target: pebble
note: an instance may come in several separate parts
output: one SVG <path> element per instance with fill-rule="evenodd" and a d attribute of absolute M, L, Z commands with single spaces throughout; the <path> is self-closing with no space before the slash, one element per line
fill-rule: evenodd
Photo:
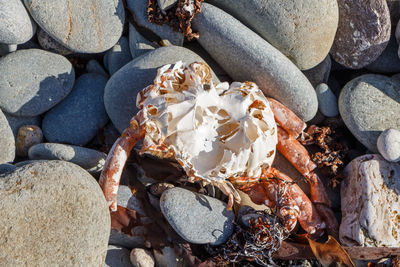
<path fill-rule="evenodd" d="M 35 145 L 43 142 L 43 135 L 42 131 L 38 126 L 34 125 L 24 125 L 19 128 L 16 140 L 16 154 L 21 157 L 25 157 L 28 155 L 28 151 L 31 147 Z"/>
<path fill-rule="evenodd" d="M 202 244 L 220 245 L 227 241 L 233 231 L 234 214 L 232 210 L 226 210 L 226 204 L 220 200 L 203 195 L 194 193 L 186 189 L 175 187 L 164 192 L 161 197 L 160 202 L 161 211 L 167 220 L 174 229 L 182 238 L 191 243 Z"/>
<path fill-rule="evenodd" d="M 0 42 L 0 56 L 4 56 L 8 54 L 16 51 L 17 49 L 17 45 L 15 44 L 1 44 Z"/>
<path fill-rule="evenodd" d="M 125 37 L 121 37 L 117 44 L 105 54 L 107 64 L 106 67 L 111 75 L 112 75 L 122 67 L 132 60 L 131 54 L 130 53 L 129 42 L 127 38 Z"/>
<path fill-rule="evenodd" d="M 130 256 L 130 258 L 131 262 L 134 267 L 151 267 L 155 266 L 155 261 L 153 256 L 151 252 L 145 249 L 139 248 L 135 248 L 131 251 Z"/>
<path fill-rule="evenodd" d="M 330 89 L 328 85 L 324 83 L 320 83 L 316 88 L 316 92 L 319 104 L 319 109 L 322 114 L 327 117 L 336 117 L 338 114 L 338 110 L 337 99 L 336 97 Z"/>
<path fill-rule="evenodd" d="M 0 58 L 0 108 L 6 112 L 16 116 L 34 116 L 42 114 L 60 102 L 71 90 L 73 86 L 75 78 L 74 70 L 70 62 L 62 56 L 42 50 L 36 49 L 30 49 L 26 50 L 19 50 L 4 57 Z"/>
<path fill-rule="evenodd" d="M 394 162 L 399 162 L 400 160 L 400 131 L 395 129 L 387 129 L 381 133 L 378 138 L 377 143 L 377 148 L 380 153 L 387 161 Z"/>
<path fill-rule="evenodd" d="M 15 140 L 17 137 L 19 128 L 24 125 L 34 125 L 40 127 L 41 125 L 41 120 L 40 116 L 28 117 L 24 117 L 14 116 L 10 114 L 6 113 L 4 113 L 5 116 L 12 130 Z"/>
<path fill-rule="evenodd" d="M 110 49 L 118 40 L 122 33 L 125 15 L 122 0 L 99 0 L 94 2 L 90 0 L 73 0 L 58 2 L 53 1 L 47 2 L 28 0 L 24 0 L 25 5 L 36 23 L 54 39 L 65 47 L 73 51 L 80 53 L 99 53 Z"/>
<path fill-rule="evenodd" d="M 0 11 L 0 43 L 9 44 L 20 44 L 25 42 L 32 38 L 35 33 L 36 29 L 36 25 L 31 19 L 29 15 L 24 6 L 20 0 L 1 0 L 0 3 L 1 8 Z"/>
<path fill-rule="evenodd" d="M 397 163 L 391 163 L 384 160 L 380 155 L 374 154 L 360 156 L 350 162 L 344 170 L 345 178 L 341 185 L 342 221 L 340 226 L 339 235 L 341 244 L 345 246 L 390 247 L 400 247 L 400 228 L 398 211 L 400 211 L 400 165 Z"/>
<path fill-rule="evenodd" d="M 6 173 L 7 172 L 11 172 L 15 170 L 16 168 L 17 167 L 13 165 L 8 163 L 2 163 L 4 164 L 0 164 L 0 174 Z"/>
<path fill-rule="evenodd" d="M 330 52 L 334 60 L 348 68 L 356 69 L 360 69 L 376 60 L 386 47 L 390 37 L 391 25 L 389 10 L 385 0 L 356 0 L 352 1 L 338 0 L 339 10 L 339 15 L 340 19 L 334 42 Z"/>
<path fill-rule="evenodd" d="M 336 0 L 305 0 L 287 1 L 283 3 L 273 0 L 212 0 L 211 3 L 221 8 L 241 21 L 247 26 L 252 29 L 290 59 L 302 70 L 310 69 L 322 62 L 329 52 L 333 42 L 338 24 L 338 5 Z"/>
<path fill-rule="evenodd" d="M 4 163 L 11 162 L 14 160 L 15 156 L 15 151 L 16 149 L 14 136 L 6 117 L 0 109 L 0 146 L 1 150 L 0 155 L 0 164 Z"/>
<path fill-rule="evenodd" d="M 136 97 L 139 91 L 152 84 L 157 73 L 158 68 L 166 64 L 173 64 L 180 60 L 189 64 L 196 61 L 205 62 L 202 58 L 188 49 L 176 46 L 166 46 L 154 50 L 138 58 L 136 58 L 122 68 L 111 77 L 106 86 L 104 94 L 104 103 L 109 117 L 116 128 L 121 132 L 128 126 L 131 119 L 139 110 L 136 106 Z M 213 78 L 214 82 L 218 82 L 218 80 L 213 72 Z"/>
<path fill-rule="evenodd" d="M 66 143 L 76 145 L 85 145 L 95 136 L 98 130 L 106 125 L 108 118 L 104 105 L 103 94 L 108 79 L 102 75 L 94 73 L 88 73 L 80 76 L 77 80 L 71 93 L 59 104 L 47 113 L 44 118 L 42 124 L 42 129 L 46 138 L 49 142 L 60 143 Z"/>
<path fill-rule="evenodd" d="M 61 160 L 70 162 L 78 165 L 87 171 L 91 173 L 96 173 L 100 172 L 103 168 L 107 155 L 104 153 L 96 150 L 83 147 L 76 146 L 63 144 L 51 143 L 44 143 L 35 145 L 30 148 L 28 153 L 29 159 L 34 160 Z"/>
<path fill-rule="evenodd" d="M 140 56 L 156 48 L 160 47 L 160 46 L 156 44 L 151 42 L 142 36 L 135 28 L 132 24 L 129 24 L 129 45 L 132 58 L 135 58 Z"/>
<path fill-rule="evenodd" d="M 328 81 L 331 69 L 331 59 L 329 55 L 323 60 L 323 61 L 316 66 L 308 70 L 301 71 L 303 72 L 303 73 L 308 79 L 315 89 L 319 84 L 323 83 L 327 83 Z"/>
<path fill-rule="evenodd" d="M 103 266 L 104 267 L 132 267 L 132 265 L 130 259 L 130 252 L 129 250 L 125 248 L 112 245 L 109 245 L 107 251 L 105 262 Z"/>
<path fill-rule="evenodd" d="M 400 59 L 398 55 L 398 45 L 396 41 L 396 38 L 392 35 L 385 49 L 377 59 L 369 65 L 365 66 L 365 70 L 366 69 L 372 72 L 381 73 L 393 73 L 400 72 Z"/>
<path fill-rule="evenodd" d="M 180 32 L 174 30 L 166 24 L 160 25 L 151 23 L 148 21 L 147 10 L 147 6 L 148 2 L 146 1 L 126 0 L 127 7 L 132 13 L 134 17 L 135 21 L 138 25 L 155 34 L 159 37 L 166 43 L 170 43 L 177 46 L 182 46 L 184 38 Z"/>
<path fill-rule="evenodd" d="M 367 74 L 358 77 L 352 80 L 345 85 L 340 94 L 338 104 L 341 117 L 348 128 L 357 139 L 370 150 L 377 154 L 377 148 L 376 146 L 378 137 L 382 131 L 391 128 L 400 130 L 400 96 L 400 82 L 394 79 L 382 75 L 372 74 Z"/>
<path fill-rule="evenodd" d="M 109 78 L 109 75 L 100 64 L 97 60 L 92 59 L 90 60 L 89 60 L 86 66 L 86 71 L 89 73 L 95 73 L 103 75 L 104 77 Z"/>
<path fill-rule="evenodd" d="M 314 89 L 308 80 L 301 72 L 291 61 L 258 35 L 249 29 L 227 13 L 209 4 L 203 3 L 201 13 L 197 14 L 193 20 L 193 28 L 201 34 L 198 41 L 203 47 L 235 81 L 253 81 L 262 89 L 265 94 L 277 99 L 293 111 L 303 120 L 307 121 L 313 118 L 318 108 L 318 102 Z"/>
<path fill-rule="evenodd" d="M 39 28 L 37 32 L 37 36 L 38 42 L 43 49 L 48 51 L 62 55 L 68 55 L 74 53 L 74 52 L 65 47 L 54 39 L 44 31 L 43 30 Z"/>
<path fill-rule="evenodd" d="M 70 266 L 74 265 L 85 266 L 101 266 L 105 260 L 110 227 L 110 217 L 108 207 L 100 187 L 94 178 L 77 165 L 62 161 L 47 161 L 33 163 L 17 168 L 13 173 L 0 174 L 0 209 L 3 214 L 0 218 L 0 262 L 5 266 Z"/>

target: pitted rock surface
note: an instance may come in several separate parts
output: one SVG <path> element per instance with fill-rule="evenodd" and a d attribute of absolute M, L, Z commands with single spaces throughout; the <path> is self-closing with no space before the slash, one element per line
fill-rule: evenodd
<path fill-rule="evenodd" d="M 365 246 L 370 247 L 375 246 L 400 247 L 400 222 L 399 218 L 400 204 L 400 164 L 396 163 L 390 163 L 384 160 L 380 155 L 371 154 L 359 157 L 353 160 L 345 169 L 345 179 L 341 185 L 341 196 L 342 218 L 339 235 L 342 245 L 349 246 Z"/>
<path fill-rule="evenodd" d="M 373 62 L 383 52 L 387 45 L 390 37 L 391 25 L 389 10 L 385 0 L 356 0 L 352 1 L 342 0 L 338 0 L 339 8 L 339 26 L 330 52 L 335 61 L 348 68 L 359 69 Z"/>

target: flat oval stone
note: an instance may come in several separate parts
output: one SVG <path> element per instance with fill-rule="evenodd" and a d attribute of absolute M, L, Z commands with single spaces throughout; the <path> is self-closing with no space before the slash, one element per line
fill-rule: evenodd
<path fill-rule="evenodd" d="M 110 217 L 108 207 L 103 194 L 96 180 L 83 169 L 72 163 L 60 161 L 47 161 L 29 164 L 18 168 L 13 172 L 0 175 L 0 237 L 0 262 L 5 266 L 102 266 L 105 260 L 110 229 Z"/>
<path fill-rule="evenodd" d="M 0 160 L 0 164 L 3 163 L 11 162 L 14 160 L 15 156 L 15 149 L 16 151 L 15 141 L 13 133 L 5 116 L 1 110 L 0 108 Z"/>
<path fill-rule="evenodd" d="M 29 15 L 24 6 L 20 0 L 0 0 L 0 22 L 0 43 L 7 44 L 19 44 L 24 43 L 30 39 L 35 33 L 36 29 L 36 25 L 31 19 Z"/>
<path fill-rule="evenodd" d="M 314 88 L 300 70 L 286 57 L 270 44 L 237 20 L 222 10 L 209 4 L 203 3 L 201 13 L 197 14 L 193 20 L 193 27 L 200 35 L 198 41 L 226 72 L 236 81 L 254 81 L 265 94 L 276 99 L 281 102 L 298 115 L 302 120 L 307 121 L 313 118 L 317 111 L 318 103 Z"/>
<path fill-rule="evenodd" d="M 161 210 L 167 220 L 179 235 L 184 239 L 189 242 L 197 244 L 205 244 L 209 243 L 213 245 L 218 245 L 223 243 L 229 238 L 233 231 L 234 225 L 233 226 L 234 216 L 233 211 L 228 211 L 224 202 L 214 198 L 192 192 L 182 188 L 175 187 L 167 190 L 163 193 L 160 199 L 160 204 Z"/>
<path fill-rule="evenodd" d="M 100 172 L 104 165 L 107 155 L 103 153 L 96 150 L 83 147 L 62 144 L 52 143 L 41 143 L 33 146 L 29 148 L 28 155 L 30 160 L 61 160 L 70 162 L 80 166 L 87 171 L 93 173 Z"/>
<path fill-rule="evenodd" d="M 348 68 L 359 69 L 373 62 L 383 51 L 386 47 L 390 37 L 391 25 L 389 9 L 385 0 L 356 0 L 352 1 L 342 0 L 338 0 L 339 8 L 339 24 L 333 45 L 330 52 L 334 60 L 339 63 Z"/>
<path fill-rule="evenodd" d="M 57 41 L 70 50 L 81 53 L 99 53 L 107 50 L 113 46 L 121 36 L 124 22 L 125 16 L 122 0 L 99 0 L 95 1 L 87 0 L 38 1 L 31 0 L 24 0 L 25 5 L 33 18 L 39 26 Z"/>
<path fill-rule="evenodd" d="M 102 75 L 95 73 L 88 73 L 80 76 L 76 82 L 73 90 L 63 101 L 47 113 L 44 118 L 42 124 L 42 129 L 45 136 L 49 142 L 60 143 L 67 143 L 75 145 L 85 145 L 96 135 L 97 131 L 107 123 L 108 119 L 103 100 L 104 90 L 108 79 Z"/>
<path fill-rule="evenodd" d="M 304 70 L 312 68 L 324 60 L 330 49 L 334 39 L 338 23 L 338 6 L 336 0 L 285 0 L 281 1 L 271 0 L 212 0 L 211 3 L 231 14 L 257 33 L 290 59 L 296 65 L 302 70 Z"/>
<path fill-rule="evenodd" d="M 12 115 L 21 116 L 34 116 L 42 114 L 54 106 L 64 98 L 71 90 L 74 83 L 75 75 L 73 68 L 70 62 L 62 56 L 42 50 L 36 49 L 30 49 L 26 50 L 19 50 L 4 57 L 0 58 L 0 108 L 4 111 Z"/>
<path fill-rule="evenodd" d="M 119 70 L 111 77 L 106 86 L 104 94 L 104 102 L 108 115 L 116 128 L 121 132 L 128 126 L 131 119 L 139 110 L 136 106 L 136 97 L 139 91 L 152 84 L 157 73 L 157 69 L 162 66 L 168 64 L 174 64 L 180 60 L 189 64 L 196 61 L 201 62 L 205 62 L 202 58 L 190 50 L 186 48 L 175 46 L 167 46 L 156 49 L 137 58 L 130 62 Z M 214 82 L 220 82 L 214 73 L 213 78 Z"/>
<path fill-rule="evenodd" d="M 400 130 L 400 82 L 396 80 L 382 75 L 368 74 L 357 77 L 347 83 L 342 90 L 338 100 L 340 114 L 346 125 L 355 137 L 370 150 L 376 153 L 377 149 L 376 145 L 378 137 L 381 132 L 389 128 Z"/>
<path fill-rule="evenodd" d="M 327 117 L 336 117 L 338 114 L 338 110 L 337 99 L 336 97 L 330 89 L 328 85 L 324 83 L 320 83 L 316 88 L 316 91 L 319 103 L 319 109 L 322 114 Z"/>

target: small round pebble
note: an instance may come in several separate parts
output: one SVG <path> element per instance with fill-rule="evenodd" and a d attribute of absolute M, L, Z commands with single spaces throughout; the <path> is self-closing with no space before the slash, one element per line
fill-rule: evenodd
<path fill-rule="evenodd" d="M 388 129 L 384 131 L 383 131 L 378 138 L 377 142 L 377 146 L 378 150 L 383 157 L 388 161 L 393 162 L 399 162 L 400 160 L 400 131 L 395 129 Z"/>
<path fill-rule="evenodd" d="M 41 143 L 43 144 L 38 144 L 31 147 L 28 152 L 28 155 L 31 160 L 61 160 L 71 162 L 80 166 L 89 172 L 94 173 L 100 172 L 104 165 L 107 154 L 88 148 L 70 145 L 54 143 Z"/>
<path fill-rule="evenodd" d="M 179 187 L 174 187 L 163 192 L 160 201 L 160 207 L 163 214 L 169 223 L 182 238 L 191 243 L 200 244 L 204 244 L 219 245 L 225 242 L 229 238 L 233 231 L 234 214 L 232 210 L 227 210 L 225 203 L 217 199 L 190 191 Z"/>
<path fill-rule="evenodd" d="M 134 267 L 151 267 L 155 266 L 155 263 L 154 258 L 150 251 L 140 248 L 135 248 L 131 251 L 130 256 L 130 258 L 131 262 Z"/>
<path fill-rule="evenodd" d="M 85 145 L 96 135 L 97 131 L 107 123 L 108 119 L 103 100 L 104 90 L 108 79 L 102 75 L 95 73 L 88 73 L 80 76 L 77 80 L 71 93 L 58 105 L 45 114 L 42 124 L 42 129 L 45 136 L 49 142 L 60 143 L 66 143 L 76 145 Z"/>
<path fill-rule="evenodd" d="M 24 125 L 19 128 L 18 133 L 16 140 L 16 153 L 18 156 L 25 157 L 28 155 L 28 151 L 31 146 L 32 148 L 32 146 L 43 142 L 43 135 L 42 131 L 38 126 L 34 125 Z"/>
<path fill-rule="evenodd" d="M 336 117 L 338 114 L 338 110 L 337 99 L 336 97 L 330 89 L 328 85 L 324 83 L 320 84 L 316 87 L 316 92 L 318 100 L 318 104 L 320 112 L 327 117 Z"/>

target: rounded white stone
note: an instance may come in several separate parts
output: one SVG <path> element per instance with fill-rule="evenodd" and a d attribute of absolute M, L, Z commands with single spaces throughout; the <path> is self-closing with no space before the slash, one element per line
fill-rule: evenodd
<path fill-rule="evenodd" d="M 400 131 L 395 129 L 388 129 L 384 131 L 383 131 L 378 138 L 377 142 L 377 146 L 378 150 L 383 157 L 387 160 L 391 162 L 396 162 L 400 161 Z"/>
<path fill-rule="evenodd" d="M 151 267 L 155 266 L 155 262 L 153 257 L 150 251 L 140 248 L 135 248 L 131 251 L 130 256 L 130 258 L 131 262 L 134 267 Z"/>

